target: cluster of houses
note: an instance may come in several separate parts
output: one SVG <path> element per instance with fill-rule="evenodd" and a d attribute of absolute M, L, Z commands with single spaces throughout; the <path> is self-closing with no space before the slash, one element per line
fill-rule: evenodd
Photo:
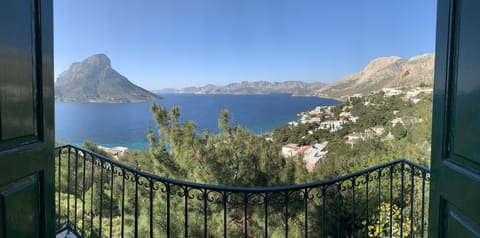
<path fill-rule="evenodd" d="M 289 125 L 296 126 L 300 124 L 311 123 L 319 124 L 315 130 L 322 129 L 334 132 L 343 128 L 343 126 L 349 123 L 356 123 L 360 117 L 354 116 L 347 110 L 348 106 L 344 107 L 337 118 L 336 120 L 332 111 L 332 106 L 319 106 L 312 110 L 299 114 L 299 121 L 295 121 L 289 122 Z M 303 156 L 303 160 L 308 171 L 312 171 L 316 167 L 325 159 L 328 152 L 325 149 L 328 142 L 324 142 L 320 144 L 302 146 L 295 144 L 287 144 L 282 147 L 282 155 L 287 158 L 298 156 Z M 381 127 L 373 127 L 361 132 L 356 132 L 348 134 L 343 137 L 346 143 L 353 145 L 357 140 L 364 140 L 382 136 L 384 140 L 390 140 L 394 138 L 391 133 L 385 134 L 385 128 Z M 382 90 L 384 97 L 390 97 L 405 94 L 404 100 L 409 100 L 417 104 L 421 99 L 415 98 L 422 93 L 432 93 L 434 89 L 418 87 L 410 90 L 405 93 L 402 90 L 394 88 L 383 88 Z M 392 125 L 399 123 L 403 123 L 401 118 L 396 118 L 391 121 Z M 369 100 L 365 100 L 364 104 L 368 106 Z M 351 97 L 361 97 L 361 95 L 355 95 Z M 307 133 L 313 134 L 313 130 Z"/>
<path fill-rule="evenodd" d="M 333 118 L 333 114 L 331 111 L 331 106 L 320 106 L 308 112 L 300 114 L 299 122 L 290 122 L 289 125 L 295 126 L 299 124 L 314 123 L 319 125 L 318 129 L 323 129 L 328 131 L 333 132 L 337 131 L 343 128 L 343 125 L 353 122 L 355 124 L 359 117 L 352 116 L 350 112 L 341 112 L 338 120 L 325 120 L 325 118 Z M 324 115 L 324 119 L 323 119 L 317 115 Z M 312 133 L 314 132 L 309 132 Z"/>
<path fill-rule="evenodd" d="M 433 92 L 433 88 L 423 87 L 416 87 L 418 88 L 411 89 L 405 93 L 405 98 L 403 99 L 409 100 L 416 104 L 417 103 L 422 99 L 415 98 L 421 93 L 431 93 Z M 380 90 L 384 92 L 384 96 L 394 96 L 399 95 L 403 93 L 403 91 L 398 89 L 392 88 L 382 88 L 384 89 Z"/>

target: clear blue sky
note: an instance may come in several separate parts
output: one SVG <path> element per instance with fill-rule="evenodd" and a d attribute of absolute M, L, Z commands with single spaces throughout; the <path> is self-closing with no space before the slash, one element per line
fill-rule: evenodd
<path fill-rule="evenodd" d="M 80 61 L 93 54 L 104 53 L 111 59 L 113 68 L 137 84 L 148 89 L 177 88 L 210 84 L 224 85 L 232 82 L 266 80 L 273 81 L 300 80 L 310 82 L 332 82 L 346 75 L 359 71 L 371 60 L 380 56 L 394 56 L 409 57 L 434 51 L 436 0 L 140 0 L 58 0 L 54 2 L 55 20 L 55 76 L 68 68 L 71 63 Z"/>

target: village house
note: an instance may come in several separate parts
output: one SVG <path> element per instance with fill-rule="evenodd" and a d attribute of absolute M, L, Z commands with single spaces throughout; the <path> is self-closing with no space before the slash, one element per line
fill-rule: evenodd
<path fill-rule="evenodd" d="M 314 118 L 302 119 L 301 122 L 302 124 L 309 123 L 321 123 L 321 118 L 317 117 L 312 117 Z"/>
<path fill-rule="evenodd" d="M 326 154 L 329 152 L 324 150 L 329 142 L 324 142 L 322 143 L 313 145 L 312 147 L 305 151 L 303 159 L 305 165 L 308 172 L 312 172 L 326 157 Z"/>
<path fill-rule="evenodd" d="M 288 125 L 296 127 L 294 126 L 298 126 L 299 123 L 295 121 L 290 121 L 292 122 L 288 122 Z"/>
<path fill-rule="evenodd" d="M 282 155 L 287 158 L 289 157 L 293 157 L 299 155 L 303 155 L 305 151 L 311 148 L 311 146 L 309 145 L 305 146 L 301 146 L 297 144 L 291 143 L 290 144 L 284 145 L 282 148 Z"/>
<path fill-rule="evenodd" d="M 351 144 L 352 144 L 356 141 L 360 139 L 363 139 L 363 135 L 361 133 L 353 132 L 355 133 L 351 133 L 344 136 L 343 139 L 344 139 L 346 143 Z"/>
<path fill-rule="evenodd" d="M 325 121 L 320 123 L 320 129 L 325 129 L 331 131 L 329 132 L 334 132 L 342 128 L 342 126 L 348 122 L 347 120 L 338 120 L 332 121 L 334 120 L 328 120 L 330 121 Z"/>
<path fill-rule="evenodd" d="M 353 116 L 347 119 L 354 123 L 356 123 L 358 121 L 359 117 L 357 116 Z"/>
<path fill-rule="evenodd" d="M 339 116 L 345 118 L 351 118 L 352 116 L 351 112 L 346 112 L 344 111 L 340 113 Z"/>
<path fill-rule="evenodd" d="M 385 94 L 383 95 L 387 97 L 394 96 L 398 95 L 402 93 L 402 91 L 397 89 L 391 88 L 383 88 L 382 90 Z"/>
<path fill-rule="evenodd" d="M 372 138 L 374 137 L 383 135 L 385 131 L 385 128 L 381 127 L 372 127 L 368 129 L 365 129 L 364 134 L 366 139 L 367 138 Z"/>
<path fill-rule="evenodd" d="M 423 93 L 429 93 L 433 92 L 433 89 L 431 88 L 421 88 L 417 87 L 417 88 L 409 90 L 406 94 L 406 97 L 409 99 L 411 99 L 417 96 L 418 94 Z"/>

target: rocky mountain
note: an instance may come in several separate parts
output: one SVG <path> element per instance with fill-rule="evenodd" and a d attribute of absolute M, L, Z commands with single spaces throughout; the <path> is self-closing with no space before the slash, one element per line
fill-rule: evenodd
<path fill-rule="evenodd" d="M 233 83 L 223 86 L 218 86 L 210 84 L 205 86 L 199 87 L 189 87 L 176 91 L 179 93 L 210 94 L 263 94 L 282 93 L 286 93 L 298 95 L 307 95 L 311 94 L 315 92 L 319 89 L 325 86 L 325 84 L 317 82 L 313 83 L 309 83 L 298 81 L 272 82 L 263 81 L 259 81 L 249 82 L 245 81 L 238 83 Z"/>
<path fill-rule="evenodd" d="M 314 95 L 341 99 L 353 95 L 366 95 L 373 91 L 379 90 L 383 88 L 413 88 L 419 86 L 433 86 L 434 54 L 425 54 L 406 59 L 395 57 L 382 57 L 372 60 L 362 71 L 347 76 L 316 91 Z"/>
<path fill-rule="evenodd" d="M 96 54 L 80 62 L 73 63 L 68 69 L 59 75 L 55 82 L 55 98 L 57 101 L 74 102 L 106 102 L 111 103 L 136 102 L 154 100 L 160 99 L 160 97 L 134 84 L 111 67 L 110 59 L 104 54 Z"/>

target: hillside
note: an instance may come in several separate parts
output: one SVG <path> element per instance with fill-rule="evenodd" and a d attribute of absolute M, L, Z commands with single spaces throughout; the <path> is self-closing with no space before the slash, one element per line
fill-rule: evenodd
<path fill-rule="evenodd" d="M 89 57 L 81 62 L 72 63 L 69 69 L 60 74 L 55 83 L 55 100 L 67 102 L 82 102 L 113 103 L 138 102 L 160 99 L 160 97 L 134 84 L 111 67 L 110 59 L 105 54 L 98 54 Z"/>
<path fill-rule="evenodd" d="M 383 88 L 402 88 L 409 89 L 421 86 L 429 86 L 433 85 L 434 54 L 425 54 L 407 59 L 396 57 L 381 57 L 373 60 L 361 71 L 347 76 L 316 91 L 313 95 L 343 99 L 352 95 L 367 95 L 373 91 L 377 91 Z"/>
<path fill-rule="evenodd" d="M 261 81 L 249 82 L 246 81 L 238 83 L 233 83 L 223 86 L 212 85 L 210 84 L 205 86 L 199 87 L 189 87 L 176 91 L 179 93 L 210 94 L 263 94 L 282 93 L 286 93 L 300 95 L 306 95 L 311 94 L 315 92 L 319 89 L 325 86 L 325 84 L 317 82 L 313 83 L 309 83 L 298 81 L 273 82 Z"/>

